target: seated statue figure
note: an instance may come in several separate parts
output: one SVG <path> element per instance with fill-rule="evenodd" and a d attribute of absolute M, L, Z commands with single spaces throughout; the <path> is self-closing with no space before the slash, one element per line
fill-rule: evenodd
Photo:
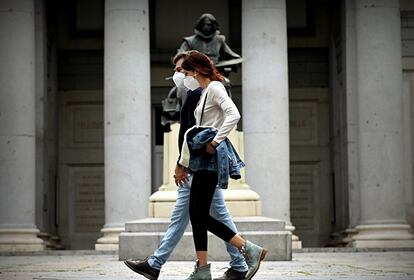
<path fill-rule="evenodd" d="M 190 36 L 184 37 L 181 45 L 177 52 L 192 50 L 196 50 L 202 52 L 211 58 L 218 70 L 223 74 L 224 78 L 223 83 L 230 97 L 231 95 L 231 83 L 228 77 L 231 71 L 237 71 L 237 64 L 242 63 L 242 58 L 229 47 L 226 42 L 225 36 L 220 34 L 219 28 L 219 24 L 214 16 L 208 13 L 203 13 L 195 24 L 194 35 Z"/>
<path fill-rule="evenodd" d="M 220 34 L 219 25 L 215 17 L 212 14 L 206 13 L 202 14 L 195 24 L 194 35 L 183 38 L 183 42 L 177 52 L 192 50 L 196 50 L 202 52 L 211 58 L 216 65 L 220 61 L 240 58 L 240 55 L 231 50 L 225 41 L 225 36 Z"/>
<path fill-rule="evenodd" d="M 231 83 L 228 77 L 231 71 L 237 71 L 237 64 L 241 63 L 242 59 L 239 54 L 235 53 L 226 43 L 225 36 L 220 34 L 219 25 L 215 17 L 212 14 L 206 13 L 201 15 L 195 24 L 194 35 L 185 37 L 180 47 L 177 51 L 177 53 L 185 51 L 194 50 L 202 52 L 211 58 L 217 68 L 223 75 L 224 79 L 223 84 L 231 98 Z M 187 95 L 183 94 L 183 89 L 178 89 L 174 86 L 170 91 L 167 98 L 163 102 L 163 110 L 161 122 L 163 126 L 179 121 L 180 106 L 183 102 L 183 98 Z M 175 111 L 167 105 L 173 105 L 178 104 Z"/>

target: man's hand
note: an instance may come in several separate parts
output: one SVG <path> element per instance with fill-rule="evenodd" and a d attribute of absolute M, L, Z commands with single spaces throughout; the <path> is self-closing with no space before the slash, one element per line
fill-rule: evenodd
<path fill-rule="evenodd" d="M 214 155 L 216 152 L 216 148 L 218 144 L 217 142 L 213 141 L 209 143 L 208 142 L 206 149 L 207 153 L 212 154 Z"/>
<path fill-rule="evenodd" d="M 188 173 L 185 168 L 177 164 L 174 172 L 175 172 L 174 178 L 176 186 L 181 186 L 188 181 L 187 180 Z"/>

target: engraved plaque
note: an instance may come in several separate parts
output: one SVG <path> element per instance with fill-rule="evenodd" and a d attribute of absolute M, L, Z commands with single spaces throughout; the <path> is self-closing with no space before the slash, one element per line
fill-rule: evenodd
<path fill-rule="evenodd" d="M 317 104 L 312 102 L 290 102 L 290 133 L 291 145 L 313 145 L 317 144 L 317 118 L 316 120 L 317 112 Z"/>
<path fill-rule="evenodd" d="M 103 125 L 103 116 L 102 105 L 89 105 L 87 106 L 78 107 L 73 110 L 74 122 L 74 136 L 73 142 L 77 144 L 88 143 L 103 143 L 104 136 Z"/>
<path fill-rule="evenodd" d="M 103 226 L 105 221 L 104 212 L 104 178 L 103 167 L 84 167 L 83 170 L 74 171 L 72 174 L 74 182 L 75 194 L 74 209 L 75 207 L 75 232 L 99 232 Z"/>
<path fill-rule="evenodd" d="M 290 192 L 291 198 L 291 219 L 297 230 L 315 230 L 314 216 L 315 217 L 314 197 L 315 175 L 315 165 L 291 165 L 291 188 Z"/>

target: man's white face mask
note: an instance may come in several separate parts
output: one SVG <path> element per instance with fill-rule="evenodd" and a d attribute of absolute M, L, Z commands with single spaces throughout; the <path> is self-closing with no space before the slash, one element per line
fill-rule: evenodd
<path fill-rule="evenodd" d="M 175 72 L 172 78 L 177 88 L 179 87 L 183 87 L 184 86 L 184 82 L 185 74 L 180 72 Z"/>

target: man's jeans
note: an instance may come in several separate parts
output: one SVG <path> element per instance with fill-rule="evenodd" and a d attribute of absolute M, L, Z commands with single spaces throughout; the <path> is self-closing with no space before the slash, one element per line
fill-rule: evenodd
<path fill-rule="evenodd" d="M 165 235 L 160 244 L 159 248 L 148 258 L 148 262 L 151 267 L 160 270 L 162 266 L 166 261 L 182 237 L 190 219 L 189 216 L 189 207 L 191 184 L 192 177 L 190 177 L 187 183 L 178 188 L 178 195 L 174 209 L 171 218 L 171 222 Z M 236 233 L 237 231 L 236 227 L 229 213 L 224 200 L 222 188 L 216 188 L 210 208 L 210 215 L 227 226 Z M 243 257 L 239 252 L 237 248 L 225 242 L 227 250 L 231 258 L 230 265 L 234 270 L 241 272 L 247 271 L 247 266 Z"/>

